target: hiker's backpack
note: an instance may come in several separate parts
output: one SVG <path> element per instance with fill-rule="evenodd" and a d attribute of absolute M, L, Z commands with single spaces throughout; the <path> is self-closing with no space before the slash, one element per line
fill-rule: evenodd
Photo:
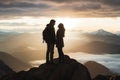
<path fill-rule="evenodd" d="M 48 26 L 46 26 L 42 33 L 43 38 L 43 42 L 46 41 L 44 42 L 48 42 L 49 38 L 49 35 Z"/>

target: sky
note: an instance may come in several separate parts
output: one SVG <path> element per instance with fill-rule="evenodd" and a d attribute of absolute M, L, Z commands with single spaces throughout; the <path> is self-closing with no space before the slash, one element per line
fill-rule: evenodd
<path fill-rule="evenodd" d="M 95 30 L 101 28 L 103 28 L 110 31 L 116 31 L 120 29 L 120 0 L 0 0 L 0 29 L 8 29 L 23 28 L 27 29 L 34 28 L 40 28 L 44 26 L 48 23 L 49 23 L 49 20 L 54 18 L 57 22 L 56 27 L 60 22 L 64 23 L 67 29 L 72 29 L 76 30 L 82 29 L 87 30 L 85 29 L 91 30 Z"/>

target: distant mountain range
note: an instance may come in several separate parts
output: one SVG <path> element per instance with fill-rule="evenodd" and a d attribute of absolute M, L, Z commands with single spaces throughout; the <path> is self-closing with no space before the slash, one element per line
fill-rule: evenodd
<path fill-rule="evenodd" d="M 40 33 L 22 33 L 12 32 L 6 31 L 8 32 L 2 31 L 0 31 L 0 51 L 6 52 L 9 53 L 13 53 L 10 55 L 12 55 L 21 60 L 27 62 L 34 60 L 43 59 L 45 59 L 46 44 L 43 44 L 42 42 L 42 38 Z M 103 53 L 107 53 L 116 54 L 120 53 L 120 45 L 119 40 L 120 42 L 120 36 L 116 34 L 106 31 L 102 29 L 95 31 L 94 32 L 81 34 L 80 36 L 77 35 L 76 37 L 84 38 L 84 40 L 78 40 L 80 39 L 74 40 L 76 39 L 72 40 L 71 38 L 70 40 L 65 42 L 64 52 L 85 52 L 94 54 L 95 53 L 99 54 Z M 71 36 L 70 38 L 73 36 L 71 34 Z M 75 43 L 71 45 L 71 43 Z"/>
<path fill-rule="evenodd" d="M 39 50 L 37 50 L 37 49 L 33 47 L 33 50 L 32 47 L 21 46 L 16 48 L 15 49 L 14 51 L 13 49 L 12 55 L 21 60 L 22 61 L 27 62 L 28 64 L 28 62 L 36 60 L 45 59 L 45 53 L 43 51 Z M 45 50 L 44 49 L 44 51 L 45 51 Z"/>
<path fill-rule="evenodd" d="M 40 46 L 40 42 L 42 42 L 42 40 L 40 40 L 40 34 L 38 33 L 33 34 L 31 33 L 24 33 L 10 32 L 2 32 L 2 34 L 0 34 L 0 45 L 1 43 L 0 47 L 0 51 L 11 52 L 14 50 L 15 50 L 15 48 L 22 46 L 26 46 L 26 47 L 30 46 L 35 47 L 33 46 L 38 46 L 36 47 Z"/>
<path fill-rule="evenodd" d="M 25 62 L 28 62 L 34 60 L 43 59 L 43 56 L 45 51 L 41 46 L 42 40 L 40 40 L 40 35 L 42 34 L 38 33 L 27 33 L 7 32 L 2 31 L 1 33 L 0 31 L 0 51 L 6 52 L 8 53 L 12 53 L 10 54 L 21 60 Z"/>
<path fill-rule="evenodd" d="M 102 29 L 100 29 L 98 30 L 91 33 L 91 34 L 95 35 L 104 36 L 118 36 L 116 34 L 106 31 Z"/>
<path fill-rule="evenodd" d="M 120 45 L 109 43 L 97 41 L 93 41 L 89 42 L 79 47 L 79 51 L 89 53 L 94 53 L 99 54 L 103 53 L 106 54 L 104 53 L 110 54 L 108 53 L 113 54 L 119 54 L 120 52 Z"/>
<path fill-rule="evenodd" d="M 109 53 L 116 54 L 120 53 L 120 45 L 119 40 L 120 42 L 120 36 L 117 35 L 113 33 L 105 31 L 106 30 L 100 29 L 100 30 L 93 32 L 89 33 L 85 33 L 81 35 L 89 42 L 85 42 L 83 45 L 77 46 L 79 47 L 79 51 L 77 47 L 76 51 L 91 53 Z"/>
<path fill-rule="evenodd" d="M 19 60 L 19 59 L 16 58 L 7 53 L 3 52 L 0 52 L 0 60 L 1 60 L 7 65 L 15 71 L 27 70 L 27 69 L 31 67 L 31 65 Z"/>
<path fill-rule="evenodd" d="M 99 41 L 107 43 L 115 44 L 119 45 L 118 44 L 120 45 L 119 40 L 120 42 L 120 36 L 119 36 L 116 34 L 106 31 L 102 29 L 99 30 L 94 32 L 82 34 L 84 35 L 84 38 L 85 36 L 87 40 L 88 39 L 92 41 Z"/>

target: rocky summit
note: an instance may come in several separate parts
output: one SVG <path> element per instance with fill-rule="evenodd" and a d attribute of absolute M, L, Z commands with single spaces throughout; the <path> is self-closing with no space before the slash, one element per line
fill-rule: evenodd
<path fill-rule="evenodd" d="M 83 65 L 75 60 L 70 58 L 70 57 L 65 55 L 65 59 L 63 63 L 59 63 L 59 59 L 57 58 L 58 59 L 54 59 L 54 63 L 48 64 L 45 63 L 41 65 L 38 67 L 31 68 L 30 70 L 26 71 L 20 71 L 20 72 L 8 75 L 2 77 L 0 80 L 91 80 L 91 78 L 87 68 Z"/>

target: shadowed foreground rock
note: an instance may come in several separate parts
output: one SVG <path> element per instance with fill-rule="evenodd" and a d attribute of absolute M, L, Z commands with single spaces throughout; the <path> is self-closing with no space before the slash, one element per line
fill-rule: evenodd
<path fill-rule="evenodd" d="M 63 63 L 58 63 L 58 59 L 54 59 L 55 64 L 43 64 L 41 65 L 37 68 L 32 68 L 28 71 L 22 71 L 15 74 L 7 75 L 5 76 L 1 79 L 0 80 L 91 80 L 91 79 L 90 75 L 86 67 L 81 64 L 75 60 L 73 59 L 71 59 L 67 56 L 65 56 L 65 62 Z"/>
<path fill-rule="evenodd" d="M 0 59 L 0 78 L 5 75 L 8 74 L 16 73 L 13 71 L 13 70 L 2 61 Z"/>
<path fill-rule="evenodd" d="M 120 80 L 120 76 L 118 75 L 100 75 L 96 76 L 93 80 Z"/>

